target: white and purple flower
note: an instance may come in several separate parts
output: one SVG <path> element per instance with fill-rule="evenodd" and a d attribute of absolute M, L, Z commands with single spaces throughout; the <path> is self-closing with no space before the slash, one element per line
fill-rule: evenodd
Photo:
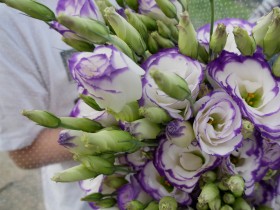
<path fill-rule="evenodd" d="M 179 147 L 167 140 L 163 139 L 160 143 L 157 149 L 154 162 L 156 167 L 161 174 L 174 186 L 184 191 L 189 193 L 193 191 L 197 184 L 200 177 L 203 173 L 216 167 L 220 163 L 220 159 L 215 156 L 211 156 L 201 150 L 199 146 L 197 141 L 193 141 L 188 147 Z"/>
<path fill-rule="evenodd" d="M 142 101 L 144 106 L 158 106 L 166 110 L 169 114 L 171 116 L 176 119 L 184 119 L 186 120 L 190 118 L 192 114 L 191 106 L 191 102 L 187 100 L 181 101 L 172 98 L 159 89 L 157 85 L 149 73 L 151 69 L 156 69 L 160 71 L 174 73 L 183 78 L 188 84 L 191 94 L 192 99 L 195 99 L 197 97 L 199 90 L 199 86 L 203 78 L 203 70 L 201 65 L 199 62 L 179 53 L 178 49 L 173 48 L 173 49 L 164 50 L 149 57 L 146 61 L 142 66 L 146 71 L 145 77 L 143 80 L 143 96 Z"/>
<path fill-rule="evenodd" d="M 280 103 L 279 82 L 274 77 L 271 72 L 271 69 L 268 63 L 266 62 L 261 54 L 257 53 L 252 57 L 245 57 L 224 51 L 218 58 L 208 65 L 208 73 L 213 80 L 229 94 L 238 105 L 240 107 L 243 117 L 248 118 L 261 132 L 263 137 L 279 142 L 280 130 L 280 109 L 279 105 Z"/>
<path fill-rule="evenodd" d="M 146 72 L 142 69 L 128 57 L 113 46 L 100 46 L 95 48 L 94 53 L 86 53 L 86 52 L 74 54 L 69 61 L 69 65 L 73 78 L 77 81 L 79 85 L 85 88 L 90 96 L 93 97 L 101 108 L 107 108 L 112 110 L 117 113 L 121 111 L 126 104 L 140 99 L 142 95 L 142 89 L 141 76 Z"/>
<path fill-rule="evenodd" d="M 243 138 L 241 132 L 242 122 L 242 118 L 241 113 L 237 104 L 225 91 L 221 90 L 217 90 L 210 93 L 209 95 L 204 97 L 197 101 L 195 106 L 197 106 L 198 110 L 193 125 L 196 138 L 198 141 L 202 150 L 203 151 L 208 154 L 213 155 L 225 156 L 231 152 L 239 145 Z"/>

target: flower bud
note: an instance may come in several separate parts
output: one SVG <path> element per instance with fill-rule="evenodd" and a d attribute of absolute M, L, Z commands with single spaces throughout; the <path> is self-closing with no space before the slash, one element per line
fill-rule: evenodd
<path fill-rule="evenodd" d="M 105 109 L 100 108 L 99 106 L 93 98 L 89 96 L 82 94 L 80 94 L 79 97 L 88 105 L 95 110 L 99 111 L 103 111 Z"/>
<path fill-rule="evenodd" d="M 144 23 L 148 30 L 152 31 L 157 30 L 157 25 L 156 21 L 152 18 L 148 16 L 136 13 L 136 16 Z"/>
<path fill-rule="evenodd" d="M 171 97 L 182 101 L 186 99 L 191 97 L 191 92 L 186 81 L 181 77 L 174 73 L 168 72 L 163 72 L 156 69 L 151 69 L 150 72 L 151 77 L 152 77 L 160 89 L 164 92 Z"/>
<path fill-rule="evenodd" d="M 126 8 L 125 13 L 127 17 L 128 22 L 137 30 L 144 40 L 147 40 L 148 38 L 148 31 L 146 26 L 145 25 L 140 19 L 137 15 L 128 9 L 127 10 Z"/>
<path fill-rule="evenodd" d="M 114 175 L 107 176 L 104 178 L 103 183 L 105 185 L 106 185 L 111 188 L 116 189 L 117 189 L 124 185 L 128 183 L 128 182 L 124 177 L 119 175 L 113 174 Z"/>
<path fill-rule="evenodd" d="M 81 197 L 81 201 L 84 201 L 93 202 L 101 200 L 103 197 L 103 195 L 101 193 L 97 192 L 98 193 L 93 193 L 86 196 L 82 198 Z"/>
<path fill-rule="evenodd" d="M 167 39 L 161 36 L 161 34 L 160 36 L 158 32 L 155 31 L 151 33 L 151 37 L 152 36 L 155 41 L 156 39 L 156 41 L 161 48 L 171 48 L 175 47 L 175 44 L 169 39 Z"/>
<path fill-rule="evenodd" d="M 152 122 L 157 123 L 165 123 L 169 122 L 172 118 L 169 115 L 164 109 L 157 107 L 141 107 L 139 110 L 140 115 L 144 117 Z"/>
<path fill-rule="evenodd" d="M 95 155 L 107 152 L 133 152 L 137 150 L 142 146 L 140 142 L 138 140 L 134 140 L 134 139 L 128 132 L 117 130 L 102 130 L 96 133 L 84 133 L 84 134 L 81 138 L 81 139 L 85 144 L 85 146 L 92 149 L 94 155 Z"/>
<path fill-rule="evenodd" d="M 203 181 L 207 183 L 214 182 L 217 178 L 217 176 L 215 172 L 211 171 L 206 171 L 208 172 L 203 173 L 201 177 Z"/>
<path fill-rule="evenodd" d="M 219 195 L 219 190 L 217 186 L 215 185 L 217 184 L 212 183 L 208 183 L 204 186 L 203 186 L 202 190 L 198 198 L 198 202 L 202 204 L 205 204 L 210 202 L 216 199 Z"/>
<path fill-rule="evenodd" d="M 138 4 L 139 6 L 138 0 L 125 0 L 125 2 L 129 7 L 135 11 L 138 11 Z"/>
<path fill-rule="evenodd" d="M 229 190 L 235 195 L 233 196 L 239 197 L 244 193 L 245 187 L 245 183 L 242 177 L 238 175 L 234 175 L 230 177 L 229 178 L 227 182 L 227 186 L 228 184 Z"/>
<path fill-rule="evenodd" d="M 70 46 L 74 49 L 81 52 L 92 52 L 94 49 L 94 45 L 87 42 L 81 41 L 82 40 L 73 39 L 62 37 L 62 41 L 66 43 L 66 44 Z"/>
<path fill-rule="evenodd" d="M 161 129 L 159 125 L 148 120 L 149 119 L 144 118 L 132 122 L 130 123 L 124 123 L 124 129 L 134 136 L 137 139 L 141 141 L 141 140 L 148 139 L 156 139 L 157 135 L 160 133 Z"/>
<path fill-rule="evenodd" d="M 175 120 L 173 121 L 171 121 L 166 127 L 166 135 L 168 140 L 179 147 L 187 147 L 195 138 L 195 137 L 192 125 L 191 123 L 187 121 Z"/>
<path fill-rule="evenodd" d="M 219 183 L 218 181 L 217 187 L 218 185 L 219 190 L 224 191 L 228 191 L 229 189 L 227 183 L 227 179 L 229 178 L 222 178 L 222 179 Z"/>
<path fill-rule="evenodd" d="M 74 160 L 81 162 L 83 165 L 96 174 L 100 174 L 109 175 L 113 174 L 115 171 L 114 166 L 111 162 L 106 160 L 103 158 L 96 156 L 88 156 L 90 155 L 84 156 L 78 155 L 74 155 Z"/>
<path fill-rule="evenodd" d="M 63 25 L 69 29 L 75 32 L 80 36 L 85 39 L 95 44 L 104 44 L 108 41 L 110 40 L 109 33 L 110 33 L 107 27 L 102 22 L 92 19 L 79 17 L 77 16 L 70 16 L 62 14 L 60 14 L 57 19 L 59 23 Z"/>
<path fill-rule="evenodd" d="M 249 121 L 245 119 L 242 119 L 242 132 L 241 130 L 244 139 L 250 138 L 253 135 L 254 131 L 254 124 L 253 124 Z"/>
<path fill-rule="evenodd" d="M 145 207 L 145 205 L 139 201 L 137 200 L 133 200 L 126 204 L 126 210 L 143 210 Z"/>
<path fill-rule="evenodd" d="M 32 0 L 19 0 L 21 1 L 15 0 L 1 0 L 0 2 L 4 3 L 8 6 L 23 12 L 24 13 L 33 18 L 38 19 L 43 21 L 48 22 L 56 20 L 55 14 L 46 6 L 36 1 Z"/>
<path fill-rule="evenodd" d="M 234 195 L 233 195 L 230 193 L 225 193 L 223 196 L 223 201 L 227 204 L 233 204 L 235 202 L 235 198 Z"/>
<path fill-rule="evenodd" d="M 176 200 L 175 199 L 175 198 L 168 196 L 164 196 L 166 197 L 162 197 L 159 202 L 159 210 L 177 210 L 178 206 L 178 204 Z"/>
<path fill-rule="evenodd" d="M 74 182 L 88 179 L 93 178 L 95 178 L 98 174 L 90 170 L 86 167 L 83 165 L 79 165 L 67 169 L 63 171 L 56 173 L 51 179 L 52 181 L 59 182 Z"/>
<path fill-rule="evenodd" d="M 170 18 L 175 18 L 176 20 L 177 16 L 177 11 L 175 5 L 169 0 L 155 0 L 158 6 L 166 16 Z"/>
<path fill-rule="evenodd" d="M 118 113 L 112 112 L 114 111 L 108 111 L 117 119 L 115 120 L 120 120 L 128 122 L 131 122 L 139 119 L 140 118 L 139 113 L 139 106 L 137 102 L 132 102 L 130 103 L 125 105 L 123 109 Z"/>
<path fill-rule="evenodd" d="M 104 199 L 103 199 L 99 201 L 94 202 L 94 205 L 100 208 L 100 209 L 113 207 L 116 203 L 116 200 L 113 198 L 106 198 Z"/>
<path fill-rule="evenodd" d="M 209 208 L 208 209 L 208 204 L 206 203 L 207 204 L 196 203 L 196 209 L 199 210 L 208 210 Z"/>
<path fill-rule="evenodd" d="M 149 51 L 153 54 L 157 52 L 158 52 L 159 48 L 158 44 L 154 38 L 149 34 L 148 37 L 147 46 Z"/>
<path fill-rule="evenodd" d="M 60 122 L 61 120 L 60 127 L 62 127 L 68 129 L 85 131 L 86 132 L 96 132 L 103 128 L 101 124 L 95 121 L 91 120 L 87 118 L 83 118 L 67 117 L 60 117 Z"/>
<path fill-rule="evenodd" d="M 195 29 L 193 25 L 190 20 L 189 15 L 186 10 L 181 15 L 178 27 L 179 32 L 178 39 L 178 46 L 181 53 L 195 59 L 198 57 L 198 45 L 199 45 L 196 37 L 197 37 Z"/>
<path fill-rule="evenodd" d="M 220 210 L 221 206 L 221 199 L 218 197 L 216 197 L 216 198 L 208 203 L 210 210 Z"/>
<path fill-rule="evenodd" d="M 59 145 L 63 146 L 68 149 L 68 151 L 75 154 L 84 155 L 90 155 L 92 154 L 92 150 L 88 148 L 85 147 L 83 142 L 81 141 L 81 137 L 83 134 L 83 132 L 81 131 L 69 130 L 62 130 L 59 135 L 59 139 L 58 141 Z"/>
<path fill-rule="evenodd" d="M 171 24 L 167 24 L 167 26 L 171 32 L 171 38 L 173 42 L 178 43 L 178 38 L 179 34 L 178 29 L 175 25 Z"/>
<path fill-rule="evenodd" d="M 225 206 L 222 206 L 220 210 L 233 210 L 233 208 L 232 207 L 228 205 L 223 205 Z"/>
<path fill-rule="evenodd" d="M 273 64 L 272 68 L 272 72 L 274 76 L 279 77 L 280 77 L 280 56 L 278 56 L 278 57 Z"/>
<path fill-rule="evenodd" d="M 166 24 L 163 24 L 165 23 L 159 20 L 155 21 L 157 22 L 158 33 L 163 37 L 169 39 L 171 36 L 171 31 Z"/>
<path fill-rule="evenodd" d="M 225 25 L 221 23 L 220 25 L 219 23 L 211 38 L 210 45 L 210 49 L 215 53 L 219 53 L 223 50 L 225 46 L 227 41 L 227 37 L 228 35 L 226 31 L 226 27 Z"/>
<path fill-rule="evenodd" d="M 40 110 L 33 110 L 27 111 L 29 110 L 23 110 L 22 113 L 22 115 L 26 117 L 40 125 L 46 127 L 51 128 L 55 128 L 59 127 L 60 123 L 60 119 L 53 114 L 49 112 Z"/>
<path fill-rule="evenodd" d="M 143 55 L 146 50 L 146 45 L 144 41 L 138 31 L 130 24 L 120 15 L 117 13 L 113 7 L 109 7 L 105 9 L 105 16 L 111 26 L 114 30 L 117 36 L 127 43 L 138 55 Z"/>
<path fill-rule="evenodd" d="M 154 201 L 152 201 L 152 203 L 151 201 L 145 209 L 146 210 L 158 210 L 159 209 L 159 205 L 158 202 Z"/>
<path fill-rule="evenodd" d="M 238 197 L 233 205 L 233 209 L 236 210 L 251 210 L 252 208 L 250 206 L 243 198 L 239 197 L 239 199 Z"/>
<path fill-rule="evenodd" d="M 238 49 L 241 53 L 242 55 L 247 56 L 251 56 L 255 53 L 256 49 L 256 44 L 253 38 L 254 37 L 249 36 L 248 32 L 244 29 L 240 27 L 236 26 L 233 31 L 233 32 L 235 39 L 236 44 Z"/>

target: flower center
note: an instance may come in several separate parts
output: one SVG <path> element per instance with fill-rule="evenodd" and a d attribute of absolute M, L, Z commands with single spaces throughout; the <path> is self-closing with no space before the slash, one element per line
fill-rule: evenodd
<path fill-rule="evenodd" d="M 162 176 L 158 177 L 158 180 L 159 182 L 169 193 L 173 191 L 174 187 L 163 177 Z"/>

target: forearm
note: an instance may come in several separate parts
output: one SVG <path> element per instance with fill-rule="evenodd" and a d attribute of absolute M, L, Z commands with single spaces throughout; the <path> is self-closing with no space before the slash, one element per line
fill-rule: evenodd
<path fill-rule="evenodd" d="M 11 157 L 16 165 L 21 168 L 28 169 L 38 168 L 42 166 L 54 163 L 57 163 L 73 159 L 72 158 L 72 154 L 66 149 L 58 144 L 57 142 L 60 130 L 61 129 L 44 129 L 37 137 L 34 141 L 32 145 L 29 146 L 22 149 L 9 152 L 10 157 Z"/>

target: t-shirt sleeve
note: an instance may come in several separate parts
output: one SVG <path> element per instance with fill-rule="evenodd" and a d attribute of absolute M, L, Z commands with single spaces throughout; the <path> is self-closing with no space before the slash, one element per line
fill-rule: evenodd
<path fill-rule="evenodd" d="M 29 50 L 29 48 L 32 43 L 27 43 L 24 38 L 26 34 L 24 32 L 25 28 L 24 23 L 20 23 L 24 25 L 19 26 L 8 16 L 6 17 L 3 15 L 4 20 L 1 20 L 0 27 L 0 82 L 1 86 L 0 91 L 0 151 L 7 151 L 19 149 L 27 146 L 31 144 L 39 133 L 43 128 L 21 115 L 21 111 L 24 109 L 31 110 L 33 109 L 48 110 L 48 93 L 42 77 L 40 74 L 36 61 Z"/>

